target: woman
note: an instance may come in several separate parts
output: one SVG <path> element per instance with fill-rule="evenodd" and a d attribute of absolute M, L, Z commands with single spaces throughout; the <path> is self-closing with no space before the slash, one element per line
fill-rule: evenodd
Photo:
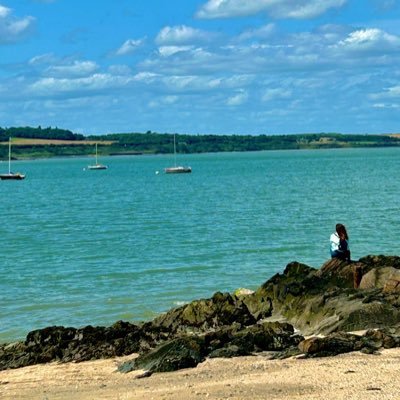
<path fill-rule="evenodd" d="M 330 237 L 330 252 L 332 258 L 338 258 L 343 260 L 350 261 L 350 257 L 349 240 L 347 232 L 345 226 L 342 224 L 336 224 L 336 231 Z"/>

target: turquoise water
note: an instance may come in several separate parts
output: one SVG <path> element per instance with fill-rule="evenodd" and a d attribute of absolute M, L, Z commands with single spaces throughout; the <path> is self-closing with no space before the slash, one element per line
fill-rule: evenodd
<path fill-rule="evenodd" d="M 172 156 L 109 157 L 100 159 L 110 167 L 105 171 L 83 170 L 92 160 L 81 158 L 16 162 L 13 169 L 28 173 L 25 181 L 0 181 L 1 211 L 0 218 L 0 343 L 25 337 L 28 331 L 52 325 L 76 326 L 109 325 L 120 319 L 134 321 L 149 319 L 170 308 L 198 298 L 209 297 L 216 291 L 232 291 L 239 287 L 256 288 L 274 274 L 283 270 L 287 263 L 294 260 L 319 268 L 328 258 L 329 236 L 339 220 L 348 227 L 354 260 L 368 254 L 399 254 L 399 240 L 400 149 L 363 149 L 182 155 L 177 159 L 193 168 L 193 174 L 165 175 L 161 171 L 172 162 Z M 6 170 L 6 163 L 0 163 L 0 170 Z"/>

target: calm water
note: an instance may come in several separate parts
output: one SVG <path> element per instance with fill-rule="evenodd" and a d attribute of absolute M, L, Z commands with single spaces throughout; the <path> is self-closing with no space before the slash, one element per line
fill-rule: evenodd
<path fill-rule="evenodd" d="M 28 173 L 26 181 L 0 182 L 1 213 L 0 218 L 0 343 L 22 338 L 31 330 L 57 324 L 66 326 L 109 325 L 120 319 L 134 321 L 149 319 L 170 308 L 197 298 L 209 297 L 216 291 L 232 291 L 239 287 L 256 288 L 274 274 L 282 271 L 288 262 L 296 260 L 319 268 L 328 258 L 328 239 L 337 221 L 348 226 L 353 257 L 357 259 L 368 254 L 400 254 L 398 236 L 400 221 L 399 205 L 400 181 L 400 149 L 351 149 L 345 150 L 293 151 L 209 154 L 181 156 L 182 163 L 191 165 L 194 173 L 185 175 L 155 174 L 172 163 L 171 156 L 112 157 L 100 159 L 110 167 L 105 171 L 85 171 L 89 159 L 64 159 L 17 162 L 13 169 Z M 0 170 L 6 170 L 6 163 L 0 163 Z"/>

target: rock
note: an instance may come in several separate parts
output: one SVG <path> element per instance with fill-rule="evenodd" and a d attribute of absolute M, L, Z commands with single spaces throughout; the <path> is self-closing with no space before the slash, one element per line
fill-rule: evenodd
<path fill-rule="evenodd" d="M 306 356 L 331 355 L 346 351 L 361 350 L 367 353 L 375 353 L 381 348 L 400 346 L 400 257 L 371 255 L 354 262 L 347 262 L 336 259 L 328 260 L 319 270 L 298 262 L 290 262 L 281 274 L 276 274 L 255 291 L 241 290 L 233 294 L 216 292 L 211 298 L 198 300 L 171 310 L 151 321 L 136 325 L 120 321 L 109 327 L 67 328 L 56 326 L 30 332 L 24 342 L 0 345 L 0 370 L 54 361 L 66 362 L 80 361 L 139 353 L 139 358 L 123 368 L 142 369 L 152 372 L 173 370 L 197 365 L 206 357 L 230 357 L 267 351 L 276 353 L 278 358 L 299 353 L 301 348 Z M 366 334 L 359 338 L 345 332 L 367 330 Z M 315 337 L 305 340 L 296 331 L 304 335 L 324 334 L 324 338 Z M 270 322 L 282 319 L 286 322 Z"/>
<path fill-rule="evenodd" d="M 250 325 L 256 322 L 245 303 L 240 299 L 227 293 L 216 292 L 211 299 L 204 299 L 192 302 L 181 307 L 173 309 L 167 313 L 156 318 L 152 321 L 152 326 L 163 329 L 168 329 L 172 334 L 190 332 L 204 332 L 208 330 L 235 323 L 239 323 L 243 325 Z"/>
<path fill-rule="evenodd" d="M 343 353 L 355 351 L 361 351 L 367 354 L 376 354 L 379 349 L 398 347 L 400 343 L 400 336 L 393 335 L 385 329 L 380 329 L 376 330 L 368 330 L 362 336 L 344 332 L 336 332 L 326 336 L 327 337 L 311 337 L 299 343 L 299 350 L 308 357 L 332 356 Z"/>
<path fill-rule="evenodd" d="M 383 287 L 383 291 L 387 293 L 395 292 L 399 293 L 400 291 L 400 270 L 394 270 L 391 276 L 389 276 Z"/>
<path fill-rule="evenodd" d="M 331 356 L 343 353 L 354 351 L 359 337 L 353 334 L 342 332 L 337 332 L 339 333 L 334 333 L 326 337 L 313 337 L 300 342 L 299 347 L 300 351 L 310 356 Z"/>
<path fill-rule="evenodd" d="M 272 316 L 282 316 L 304 335 L 325 334 L 341 330 L 351 331 L 395 325 L 400 322 L 400 311 L 399 297 L 392 293 L 384 293 L 381 288 L 376 288 L 365 290 L 354 289 L 354 268 L 360 269 L 364 274 L 373 269 L 379 269 L 391 266 L 400 266 L 399 257 L 372 256 L 361 259 L 366 261 L 366 265 L 360 261 L 351 263 L 335 259 L 329 260 L 319 271 L 298 263 L 290 263 L 282 274 L 277 274 L 264 284 L 255 293 L 262 292 L 263 296 L 272 300 Z"/>
<path fill-rule="evenodd" d="M 172 340 L 162 345 L 146 354 L 140 356 L 132 361 L 125 362 L 118 367 L 118 371 L 126 373 L 135 370 L 145 370 L 151 372 L 169 372 L 184 368 L 190 368 L 194 367 L 199 363 L 204 360 L 204 339 L 197 337 L 185 337 Z"/>
<path fill-rule="evenodd" d="M 252 293 L 245 296 L 240 297 L 243 302 L 253 317 L 256 322 L 267 317 L 271 316 L 273 307 L 271 298 L 269 296 L 265 296 L 262 291 L 258 291 Z"/>
<path fill-rule="evenodd" d="M 396 256 L 374 255 L 369 255 L 360 259 L 359 261 L 362 265 L 363 263 L 364 273 L 366 273 L 374 268 L 379 268 L 392 267 L 396 269 L 400 269 L 400 257 Z"/>
<path fill-rule="evenodd" d="M 209 354 L 209 358 L 230 358 L 248 355 L 252 353 L 245 351 L 243 351 L 243 349 L 236 345 L 228 345 L 225 347 L 219 348 L 213 351 Z"/>
<path fill-rule="evenodd" d="M 333 258 L 328 261 L 324 263 L 320 270 L 316 274 L 317 276 L 322 277 L 329 280 L 331 286 L 336 286 L 342 288 L 357 288 L 361 279 L 362 271 L 362 264 L 358 263 L 345 261 L 337 258 Z"/>
<path fill-rule="evenodd" d="M 222 329 L 215 332 L 210 332 L 205 335 L 206 348 L 210 357 L 218 357 L 224 354 L 248 355 L 255 352 L 268 351 L 281 351 L 288 347 L 297 345 L 304 337 L 295 334 L 292 325 L 286 323 L 274 322 L 265 322 L 250 326 L 244 329 Z"/>
<path fill-rule="evenodd" d="M 400 270 L 396 269 L 392 267 L 384 267 L 382 268 L 373 268 L 367 273 L 363 276 L 360 285 L 360 289 L 384 288 L 389 281 L 397 282 L 400 278 Z M 393 286 L 396 287 L 395 283 Z"/>
<path fill-rule="evenodd" d="M 154 347 L 161 335 L 151 330 L 143 331 L 139 326 L 120 321 L 109 327 L 96 327 L 88 326 L 80 329 L 55 326 L 33 331 L 28 334 L 25 341 L 11 346 L 0 346 L 0 370 L 20 367 L 53 361 L 68 362 L 73 361 L 78 362 L 95 359 L 127 355 L 141 350 L 142 343 L 146 342 L 148 347 Z"/>

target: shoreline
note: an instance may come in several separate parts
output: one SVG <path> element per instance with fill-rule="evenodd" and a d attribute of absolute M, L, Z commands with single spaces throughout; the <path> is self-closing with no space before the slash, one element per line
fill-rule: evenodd
<path fill-rule="evenodd" d="M 155 373 L 148 378 L 136 379 L 143 371 L 137 371 L 125 374 L 116 372 L 117 366 L 122 362 L 132 359 L 133 355 L 105 360 L 90 361 L 79 363 L 55 363 L 38 365 L 0 372 L 0 398 L 5 400 L 18 399 L 84 400 L 95 399 L 121 399 L 130 400 L 147 398 L 155 400 L 178 399 L 204 399 L 259 400 L 264 399 L 331 400 L 346 399 L 359 400 L 383 398 L 397 400 L 400 393 L 400 381 L 395 377 L 400 375 L 400 347 L 383 351 L 378 355 L 368 355 L 357 352 L 342 354 L 334 357 L 301 359 L 269 360 L 267 354 L 233 358 L 223 358 L 207 359 L 195 368 L 166 373 Z"/>
<path fill-rule="evenodd" d="M 335 150 L 370 149 L 388 149 L 399 148 L 400 145 L 394 144 L 392 145 L 375 145 L 331 146 L 316 147 L 286 148 L 256 149 L 258 150 L 241 150 L 215 151 L 195 152 L 185 153 L 185 155 L 223 154 L 226 153 L 257 153 L 283 151 L 318 151 Z M 12 155 L 12 161 L 29 161 L 42 160 L 63 159 L 86 158 L 93 158 L 93 155 L 86 153 L 74 154 L 53 155 L 45 154 L 42 156 L 38 156 L 32 157 L 28 155 Z M 139 156 L 168 156 L 173 155 L 173 153 L 133 151 L 132 152 L 126 151 L 128 152 L 114 152 L 98 155 L 104 157 Z M 66 146 L 77 147 L 78 145 L 91 147 L 89 145 L 76 143 Z M 0 162 L 8 162 L 8 158 L 0 158 Z"/>

